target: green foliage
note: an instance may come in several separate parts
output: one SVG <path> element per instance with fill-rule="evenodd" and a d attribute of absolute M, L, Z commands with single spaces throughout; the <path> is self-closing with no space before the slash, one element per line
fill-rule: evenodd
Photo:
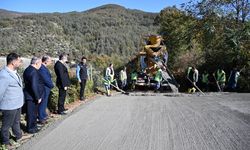
<path fill-rule="evenodd" d="M 185 67 L 188 64 L 196 62 L 196 59 L 189 59 L 190 62 L 185 61 L 185 63 L 181 64 L 179 63 L 181 62 L 183 57 L 185 57 L 186 53 L 192 54 L 191 58 L 198 57 L 199 59 L 199 56 L 193 56 L 196 55 L 191 52 L 194 51 L 198 51 L 200 50 L 200 46 L 195 39 L 195 35 L 194 33 L 196 20 L 192 16 L 186 15 L 186 13 L 174 7 L 168 7 L 161 11 L 159 15 L 155 21 L 160 25 L 160 29 L 159 31 L 163 37 L 165 41 L 163 42 L 165 43 L 170 55 L 169 57 L 169 61 L 170 67 L 174 68 L 178 68 L 181 66 Z M 193 60 L 193 62 L 190 61 Z"/>
<path fill-rule="evenodd" d="M 72 85 L 68 88 L 67 92 L 68 94 L 66 98 L 65 103 L 68 104 L 73 102 L 79 99 L 79 92 L 77 91 L 79 91 L 77 87 L 77 85 Z"/>
<path fill-rule="evenodd" d="M 49 97 L 48 104 L 48 108 L 51 112 L 55 112 L 57 110 L 59 93 L 58 88 L 56 88 L 56 87 L 52 89 Z"/>
<path fill-rule="evenodd" d="M 87 80 L 87 82 L 85 90 L 85 94 L 87 97 L 92 95 L 94 90 L 94 81 L 92 80 Z"/>
<path fill-rule="evenodd" d="M 0 27 L 4 29 L 5 28 L 10 28 L 13 22 L 13 20 L 9 19 L 2 19 L 0 22 Z"/>
<path fill-rule="evenodd" d="M 68 104 L 73 102 L 79 99 L 79 92 L 78 92 L 80 88 L 79 85 L 78 81 L 77 81 L 76 77 L 72 77 L 74 78 L 71 78 L 71 84 L 67 91 L 68 94 L 66 98 L 65 103 Z"/>
<path fill-rule="evenodd" d="M 249 92 L 250 86 L 250 80 L 249 75 L 250 75 L 248 72 L 248 77 L 244 76 L 246 75 L 240 77 L 238 83 L 240 85 L 239 89 L 240 87 L 239 91 L 244 92 Z"/>
<path fill-rule="evenodd" d="M 153 13 L 147 13 L 140 11 L 126 9 L 120 6 L 114 5 L 107 5 L 83 12 L 58 13 L 48 14 L 34 14 L 24 15 L 20 17 L 9 19 L 0 19 L 0 26 L 7 27 L 0 31 L 0 50 L 5 53 L 12 51 L 23 53 L 25 55 L 30 55 L 34 53 L 48 53 L 54 56 L 61 52 L 67 52 L 71 54 L 76 58 L 80 55 L 103 54 L 110 56 L 116 54 L 124 56 L 130 56 L 136 53 L 139 47 L 140 41 L 140 36 L 150 33 L 156 33 L 157 28 L 154 24 L 154 19 L 157 14 Z"/>
<path fill-rule="evenodd" d="M 221 66 L 229 76 L 230 70 L 234 67 L 240 69 L 244 66 L 249 69 L 250 47 L 250 32 L 249 9 L 245 9 L 249 4 L 246 5 L 246 0 L 240 1 L 215 1 L 203 0 L 200 2 L 191 2 L 186 5 L 184 5 L 182 10 L 175 8 L 166 8 L 160 12 L 159 16 L 156 17 L 155 22 L 161 26 L 159 31 L 163 36 L 165 40 L 165 43 L 169 51 L 169 61 L 170 67 L 174 68 L 176 72 L 184 72 L 188 65 L 195 65 L 201 70 L 207 69 L 209 72 L 213 72 Z M 250 91 L 250 86 L 249 79 L 243 74 L 239 83 L 242 91 Z"/>
<path fill-rule="evenodd" d="M 0 148 L 0 150 L 8 150 L 5 145 L 1 145 Z"/>

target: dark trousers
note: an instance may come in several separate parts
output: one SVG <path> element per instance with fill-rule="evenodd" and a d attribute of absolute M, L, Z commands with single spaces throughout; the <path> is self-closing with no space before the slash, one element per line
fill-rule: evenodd
<path fill-rule="evenodd" d="M 66 96 L 66 90 L 62 89 L 64 88 L 59 88 L 59 92 L 58 103 L 58 113 L 60 113 L 64 111 L 65 111 L 64 105 Z"/>
<path fill-rule="evenodd" d="M 85 98 L 84 94 L 86 83 L 86 79 L 82 79 L 84 80 L 81 80 L 80 87 L 80 98 L 81 100 Z"/>
<path fill-rule="evenodd" d="M 44 92 L 43 94 L 41 103 L 39 103 L 38 110 L 38 117 L 39 121 L 43 121 L 46 120 L 47 116 L 46 109 L 48 104 L 48 100 L 51 89 L 47 87 L 44 88 Z"/>
<path fill-rule="evenodd" d="M 10 110 L 2 110 L 2 124 L 1 131 L 2 143 L 5 144 L 9 144 L 9 130 L 11 127 L 14 135 L 15 135 L 16 139 L 20 139 L 22 136 L 22 132 L 20 128 L 21 109 L 19 107 L 18 109 Z"/>
<path fill-rule="evenodd" d="M 161 82 L 160 81 L 156 81 L 155 86 L 155 90 L 159 90 L 161 86 Z"/>
<path fill-rule="evenodd" d="M 204 92 L 208 92 L 208 83 L 206 83 L 202 82 L 201 85 L 202 89 Z"/>
<path fill-rule="evenodd" d="M 27 125 L 27 132 L 32 133 L 34 133 L 37 129 L 37 121 L 38 103 L 37 105 L 34 101 L 30 100 L 28 100 L 26 101 L 27 109 L 27 113 L 26 117 Z"/>
<path fill-rule="evenodd" d="M 127 79 L 123 79 L 125 80 L 121 80 L 121 89 L 125 89 L 125 88 L 127 85 Z"/>

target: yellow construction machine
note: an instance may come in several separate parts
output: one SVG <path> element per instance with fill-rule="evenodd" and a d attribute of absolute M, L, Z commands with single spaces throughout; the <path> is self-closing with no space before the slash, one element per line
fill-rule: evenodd
<path fill-rule="evenodd" d="M 163 42 L 162 36 L 158 35 L 148 35 L 150 36 L 145 36 L 144 41 L 145 41 L 141 49 L 136 57 L 129 62 L 127 66 L 128 74 L 130 75 L 136 72 L 137 76 L 136 80 L 133 82 L 129 82 L 134 85 L 131 85 L 132 89 L 136 87 L 144 87 L 148 88 L 156 86 L 155 85 L 154 76 L 156 75 L 157 71 L 159 68 L 162 70 L 162 74 L 161 91 L 165 92 L 166 91 L 178 92 L 178 85 L 174 77 L 168 68 L 167 64 L 168 54 L 166 47 Z"/>

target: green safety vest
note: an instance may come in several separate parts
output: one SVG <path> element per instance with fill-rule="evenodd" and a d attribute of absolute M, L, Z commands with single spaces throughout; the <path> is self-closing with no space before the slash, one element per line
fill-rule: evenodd
<path fill-rule="evenodd" d="M 160 82 L 162 79 L 162 70 L 160 69 L 159 68 L 155 76 L 154 80 L 158 82 Z"/>
<path fill-rule="evenodd" d="M 137 73 L 132 73 L 131 76 L 131 80 L 137 80 Z"/>
<path fill-rule="evenodd" d="M 103 83 L 106 85 L 110 85 L 111 81 L 107 79 L 103 78 Z"/>
<path fill-rule="evenodd" d="M 226 82 L 226 76 L 224 71 L 222 69 L 221 73 L 218 69 L 216 73 L 217 79 L 215 79 L 219 82 L 224 83 L 222 82 Z"/>
<path fill-rule="evenodd" d="M 127 79 L 126 71 L 120 71 L 120 80 L 123 81 Z"/>
<path fill-rule="evenodd" d="M 202 74 L 202 83 L 208 83 L 208 76 L 209 74 L 207 72 L 206 74 Z"/>

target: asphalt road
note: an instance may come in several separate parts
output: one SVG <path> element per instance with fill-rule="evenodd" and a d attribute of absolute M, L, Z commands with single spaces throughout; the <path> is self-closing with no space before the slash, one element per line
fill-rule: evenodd
<path fill-rule="evenodd" d="M 37 135 L 31 140 L 18 149 L 31 150 L 250 150 L 250 94 L 231 94 L 227 93 L 221 94 L 213 93 L 205 96 L 189 95 L 182 94 L 175 96 L 153 95 L 143 96 L 133 96 L 119 95 L 112 97 L 105 97 L 99 98 L 84 105 L 75 112 L 56 123 Z"/>

